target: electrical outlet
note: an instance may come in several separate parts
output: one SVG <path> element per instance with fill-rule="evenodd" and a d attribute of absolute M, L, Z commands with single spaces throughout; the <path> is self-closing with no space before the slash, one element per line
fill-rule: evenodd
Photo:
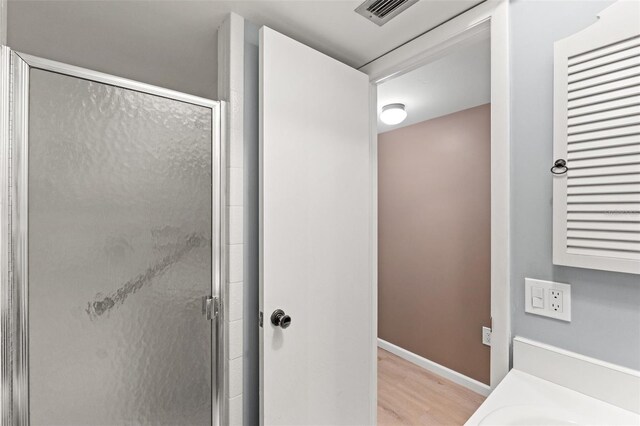
<path fill-rule="evenodd" d="M 525 312 L 532 314 L 544 316 L 570 322 L 571 320 L 571 288 L 569 284 L 558 283 L 554 282 L 525 278 Z"/>
<path fill-rule="evenodd" d="M 560 290 L 556 290 L 552 289 L 551 291 L 550 289 L 550 304 L 551 310 L 558 313 L 562 313 L 563 309 L 562 310 L 563 304 L 563 295 L 562 297 L 563 292 Z"/>
<path fill-rule="evenodd" d="M 484 345 L 491 346 L 491 338 L 492 328 L 482 326 L 482 342 Z"/>

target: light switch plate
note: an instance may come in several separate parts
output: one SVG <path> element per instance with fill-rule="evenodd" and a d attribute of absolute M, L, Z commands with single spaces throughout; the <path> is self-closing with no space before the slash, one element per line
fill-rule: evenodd
<path fill-rule="evenodd" d="M 545 296 L 544 288 L 540 287 L 533 286 L 531 289 L 531 298 L 532 296 L 531 304 L 532 302 L 532 307 L 538 309 L 544 309 L 545 305 L 544 300 L 545 302 L 545 299 L 544 294 Z"/>
<path fill-rule="evenodd" d="M 557 319 L 569 322 L 571 321 L 571 288 L 569 284 L 559 283 L 528 278 L 525 278 L 525 312 Z"/>

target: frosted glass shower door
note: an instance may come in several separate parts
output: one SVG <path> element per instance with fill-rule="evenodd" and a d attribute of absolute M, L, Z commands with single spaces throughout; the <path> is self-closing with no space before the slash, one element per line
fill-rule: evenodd
<path fill-rule="evenodd" d="M 216 174 L 214 141 L 218 103 L 204 100 L 201 104 L 173 98 L 170 91 L 154 93 L 135 88 L 105 82 L 105 76 L 95 80 L 31 66 L 26 73 L 28 107 L 27 134 L 20 160 L 25 181 L 18 190 L 25 195 L 24 209 L 16 218 L 26 230 L 24 275 L 21 283 L 26 313 L 25 349 L 15 357 L 24 357 L 27 374 L 14 385 L 27 387 L 18 404 L 31 425 L 212 425 L 216 412 L 216 324 L 203 311 L 203 300 L 217 293 L 217 230 L 215 226 Z"/>

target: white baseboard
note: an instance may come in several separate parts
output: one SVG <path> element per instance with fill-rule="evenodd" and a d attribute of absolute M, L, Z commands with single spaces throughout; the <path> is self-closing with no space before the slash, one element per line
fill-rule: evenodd
<path fill-rule="evenodd" d="M 378 338 L 378 347 L 379 347 L 400 357 L 422 368 L 460 385 L 469 389 L 483 396 L 488 396 L 492 389 L 487 385 L 448 368 L 420 356 L 407 350 L 386 341 L 382 339 Z"/>

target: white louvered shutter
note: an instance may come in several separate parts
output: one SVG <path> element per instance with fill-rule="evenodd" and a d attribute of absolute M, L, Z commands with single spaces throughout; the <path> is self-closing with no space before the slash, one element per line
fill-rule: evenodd
<path fill-rule="evenodd" d="M 640 274 L 640 1 L 619 1 L 601 12 L 598 21 L 586 29 L 555 43 L 554 108 L 554 160 L 565 159 L 569 172 L 554 177 L 553 224 L 553 264 Z"/>

